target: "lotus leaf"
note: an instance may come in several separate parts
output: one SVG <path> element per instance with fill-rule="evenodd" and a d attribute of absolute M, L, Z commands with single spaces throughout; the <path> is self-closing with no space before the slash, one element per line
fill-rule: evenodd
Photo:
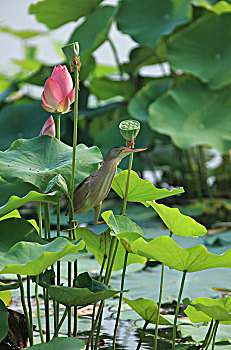
<path fill-rule="evenodd" d="M 86 2 L 85 0 L 79 0 L 78 3 L 74 2 L 71 0 L 47 0 L 40 2 L 35 3 L 37 4 L 31 4 L 29 11 L 30 14 L 35 14 L 38 21 L 45 24 L 50 29 L 56 29 L 64 24 L 72 21 L 76 21 L 83 16 L 88 15 L 91 11 L 95 9 L 102 0 L 90 0 Z"/>
<path fill-rule="evenodd" d="M 120 233 L 127 232 L 136 232 L 140 234 L 138 235 L 144 236 L 143 230 L 134 222 L 127 217 L 126 216 L 118 215 L 114 215 L 112 211 L 110 210 L 105 212 L 101 215 L 107 224 L 116 235 Z"/>
<path fill-rule="evenodd" d="M 203 245 L 198 245 L 188 248 L 182 248 L 177 245 L 172 238 L 166 236 L 162 236 L 152 240 L 148 243 L 142 238 L 137 239 L 132 245 L 132 249 L 140 255 L 159 261 L 170 267 L 171 269 L 175 269 L 181 271 L 193 272 L 198 271 L 204 270 L 212 268 L 225 267 L 231 268 L 231 250 L 226 251 L 223 255 L 218 255 L 210 253 L 207 250 Z"/>
<path fill-rule="evenodd" d="M 30 183 L 37 187 L 43 191 L 46 189 L 48 182 L 58 174 L 62 174 L 68 186 L 70 183 L 72 160 L 72 147 L 65 144 L 55 138 L 45 135 L 28 140 L 20 139 L 15 141 L 7 152 L 0 152 L 0 172 L 3 179 L 9 182 L 17 182 Z M 77 161 L 75 184 L 76 186 L 90 174 L 98 169 L 98 163 L 102 160 L 101 155 L 97 147 L 87 148 L 85 145 L 81 144 L 77 146 L 77 152 L 76 163 Z"/>
<path fill-rule="evenodd" d="M 60 338 L 55 338 L 51 340 L 47 343 L 38 344 L 30 347 L 30 349 L 35 350 L 61 350 L 65 349 L 72 350 L 79 350 L 83 349 L 85 344 L 84 341 L 77 338 L 59 337 Z"/>
<path fill-rule="evenodd" d="M 189 78 L 184 80 L 178 85 L 163 95 L 150 105 L 149 110 L 150 117 L 149 124 L 152 129 L 171 137 L 173 142 L 180 148 L 186 148 L 198 145 L 208 145 L 216 148 L 222 153 L 226 153 L 231 147 L 231 122 L 230 117 L 231 101 L 231 97 L 229 88 L 225 88 L 216 91 L 211 89 L 206 85 L 195 79 Z"/>
<path fill-rule="evenodd" d="M 159 0 L 151 1 L 153 0 L 122 0 L 117 16 L 117 21 L 118 29 L 123 32 L 130 35 L 134 40 L 143 45 L 147 46 L 156 47 L 160 37 L 171 33 L 177 25 L 188 22 L 190 18 L 190 1 L 186 0 L 185 1 Z"/>
<path fill-rule="evenodd" d="M 178 236 L 193 237 L 201 236 L 205 235 L 207 231 L 205 227 L 197 222 L 189 216 L 184 215 L 180 213 L 179 209 L 175 208 L 170 208 L 162 204 L 158 204 L 153 201 L 148 203 L 150 203 L 150 204 L 153 208 L 159 215 L 165 224 L 173 234 L 180 235 Z"/>
<path fill-rule="evenodd" d="M 193 323 L 205 322 L 209 322 L 213 319 L 214 320 L 220 321 L 221 324 L 231 324 L 231 297 L 228 297 L 220 299 L 213 299 L 202 297 L 196 298 L 191 302 L 187 297 L 183 301 L 184 303 L 189 305 L 185 311 L 186 314 Z"/>
<path fill-rule="evenodd" d="M 86 245 L 87 250 L 91 252 L 99 263 L 101 266 L 104 259 L 104 257 L 109 255 L 110 246 L 112 237 L 108 232 L 104 232 L 99 235 L 93 232 L 86 228 L 80 228 L 76 229 L 77 239 L 82 237 Z M 113 267 L 113 271 L 119 270 L 123 268 L 125 254 L 125 250 L 122 244 L 119 243 L 117 252 L 115 260 Z M 128 255 L 127 265 L 135 263 L 140 263 L 144 264 L 147 259 L 142 256 L 140 256 L 133 254 Z M 134 232 L 134 240 L 140 237 L 139 233 Z M 106 258 L 105 269 L 107 265 L 107 260 Z M 121 238 L 124 238 L 121 233 Z M 124 235 L 126 236 L 126 232 Z"/>
<path fill-rule="evenodd" d="M 6 307 L 5 306 L 4 302 L 1 299 L 0 301 L 0 342 L 7 336 L 8 330 L 8 315 L 9 315 Z"/>
<path fill-rule="evenodd" d="M 139 177 L 134 171 L 131 171 L 127 200 L 133 202 L 140 202 L 142 203 L 147 201 L 156 200 L 168 197 L 177 194 L 184 193 L 182 186 L 178 189 L 176 188 L 171 191 L 164 188 L 162 189 L 157 189 L 150 181 L 141 179 Z M 126 184 L 128 171 L 126 170 L 121 172 L 116 176 L 114 178 L 112 185 L 112 189 L 123 199 L 125 194 Z"/>
<path fill-rule="evenodd" d="M 0 222 L 0 239 L 1 243 L 0 250 L 0 273 L 2 274 L 9 273 L 14 274 L 35 275 L 39 274 L 64 256 L 71 253 L 77 253 L 84 248 L 84 243 L 74 244 L 70 243 L 70 241 L 65 238 L 59 237 L 49 243 L 40 238 L 34 227 L 26 220 L 17 218 L 10 218 Z"/>
<path fill-rule="evenodd" d="M 130 80 L 126 80 L 120 81 L 116 80 L 112 80 L 106 77 L 95 77 L 91 80 L 90 85 L 90 90 L 94 95 L 100 99 L 104 100 L 118 96 L 124 97 L 126 99 L 130 99 L 135 93 L 135 87 L 134 83 Z"/>
<path fill-rule="evenodd" d="M 109 287 L 102 283 L 91 278 L 87 272 L 80 274 L 77 278 L 76 283 L 76 287 L 70 288 L 72 287 L 67 287 L 50 285 L 48 288 L 49 296 L 54 300 L 68 307 L 75 306 L 83 306 L 95 303 L 102 300 L 109 298 L 116 294 L 122 292 L 119 290 L 115 290 Z"/>
<path fill-rule="evenodd" d="M 193 0 L 192 3 L 194 6 L 203 7 L 208 10 L 217 14 L 221 14 L 225 12 L 231 12 L 231 4 L 225 1 L 220 1 L 214 4 L 214 5 L 206 1 L 202 0 Z"/>
<path fill-rule="evenodd" d="M 10 306 L 12 299 L 11 294 L 9 290 L 0 290 L 0 298 L 4 303 L 6 307 Z M 6 287 L 7 285 L 1 282 L 0 283 L 0 287 Z"/>
<path fill-rule="evenodd" d="M 176 70 L 178 69 L 196 76 L 211 87 L 217 89 L 229 84 L 231 81 L 231 69 L 229 66 L 229 58 L 231 53 L 229 44 L 231 40 L 231 29 L 230 25 L 231 17 L 231 13 L 225 13 L 220 15 L 212 14 L 204 16 L 169 39 L 168 53 L 169 61 L 172 68 Z M 209 41 L 211 45 L 207 45 Z M 221 43 L 221 37 L 222 39 L 222 46 Z"/>

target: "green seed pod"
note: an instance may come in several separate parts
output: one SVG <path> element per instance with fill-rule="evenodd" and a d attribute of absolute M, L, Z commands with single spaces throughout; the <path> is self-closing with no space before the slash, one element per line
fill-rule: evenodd
<path fill-rule="evenodd" d="M 73 42 L 75 43 L 72 43 L 63 47 L 62 46 L 62 50 L 66 57 L 68 61 L 72 62 L 74 60 L 78 58 L 79 54 L 79 46 L 78 42 Z"/>
<path fill-rule="evenodd" d="M 119 125 L 120 132 L 122 136 L 123 136 L 126 141 L 133 141 L 137 136 L 139 132 L 140 128 L 140 124 L 138 121 L 134 120 L 124 120 L 126 121 L 122 121 Z"/>

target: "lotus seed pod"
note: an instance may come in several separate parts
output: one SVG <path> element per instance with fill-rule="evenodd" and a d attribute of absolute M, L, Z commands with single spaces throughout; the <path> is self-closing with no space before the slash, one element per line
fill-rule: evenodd
<path fill-rule="evenodd" d="M 68 61 L 72 62 L 72 61 L 77 59 L 79 55 L 79 46 L 78 42 L 73 42 L 75 43 L 72 43 L 63 47 L 62 48 L 63 53 L 64 53 Z"/>
<path fill-rule="evenodd" d="M 120 132 L 122 136 L 123 136 L 126 141 L 133 141 L 137 136 L 139 132 L 140 128 L 140 124 L 138 121 L 134 120 L 124 120 L 126 121 L 122 121 L 119 125 Z"/>

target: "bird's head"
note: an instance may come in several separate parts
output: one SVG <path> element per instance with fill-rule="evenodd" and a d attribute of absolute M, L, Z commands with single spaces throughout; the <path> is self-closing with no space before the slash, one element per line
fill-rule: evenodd
<path fill-rule="evenodd" d="M 120 147 L 115 147 L 110 151 L 105 159 L 109 160 L 113 160 L 117 163 L 119 163 L 123 158 L 132 153 L 137 152 L 143 151 L 147 149 L 145 148 L 130 148 L 119 146 Z"/>

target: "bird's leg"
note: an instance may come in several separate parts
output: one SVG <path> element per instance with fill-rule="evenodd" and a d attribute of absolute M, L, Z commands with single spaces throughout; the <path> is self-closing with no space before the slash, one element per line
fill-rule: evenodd
<path fill-rule="evenodd" d="M 103 202 L 99 202 L 94 208 L 95 215 L 94 216 L 94 224 L 97 225 L 105 224 L 105 221 L 100 221 L 99 223 L 98 219 L 100 214 L 102 203 Z"/>

